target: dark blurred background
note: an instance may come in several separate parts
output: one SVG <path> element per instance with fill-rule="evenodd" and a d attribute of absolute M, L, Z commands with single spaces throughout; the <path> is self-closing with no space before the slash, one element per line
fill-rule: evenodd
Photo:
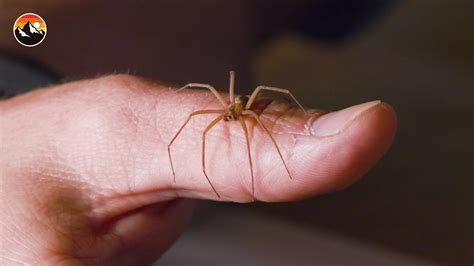
<path fill-rule="evenodd" d="M 327 0 L 219 1 L 215 0 L 179 1 L 68 1 L 50 0 L 38 2 L 1 0 L 0 7 L 0 88 L 4 95 L 54 82 L 119 72 L 138 74 L 179 84 L 194 82 L 212 83 L 225 89 L 229 69 L 237 70 L 237 90 L 244 94 L 260 84 L 289 88 L 305 105 L 332 110 L 369 100 L 381 99 L 393 105 L 398 112 L 399 128 L 393 148 L 367 176 L 347 190 L 296 203 L 247 205 L 202 203 L 198 209 L 195 224 L 185 236 L 194 230 L 216 230 L 205 226 L 221 212 L 239 213 L 244 209 L 262 217 L 272 217 L 303 228 L 309 233 L 322 231 L 413 257 L 427 263 L 451 265 L 471 265 L 474 261 L 473 103 L 474 44 L 473 3 L 468 0 L 404 0 L 394 1 L 360 0 Z M 48 31 L 45 41 L 36 48 L 25 48 L 16 43 L 10 28 L 18 16 L 26 12 L 36 12 L 46 20 Z M 23 78 L 22 71 L 41 77 L 33 81 Z M 299 249 L 297 244 L 291 244 L 293 249 Z"/>

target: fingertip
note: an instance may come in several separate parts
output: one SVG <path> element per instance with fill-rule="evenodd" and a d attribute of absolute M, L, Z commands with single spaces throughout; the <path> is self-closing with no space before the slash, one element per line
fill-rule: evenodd
<path fill-rule="evenodd" d="M 393 142 L 396 133 L 397 123 L 397 117 L 394 108 L 386 102 L 381 102 L 363 113 L 353 121 L 351 126 L 344 132 L 345 136 L 345 142 L 348 148 L 347 163 L 344 167 L 340 169 L 340 177 L 334 184 L 334 188 L 329 188 L 328 191 L 340 190 L 348 187 L 354 183 L 368 172 L 383 156 L 389 149 Z"/>
<path fill-rule="evenodd" d="M 357 110 L 358 114 L 351 117 L 350 122 L 345 124 L 342 130 L 328 136 L 315 136 L 303 137 L 294 149 L 290 166 L 294 179 L 288 181 L 282 176 L 276 177 L 272 175 L 261 184 L 263 188 L 260 192 L 260 199 L 264 201 L 289 201 L 302 199 L 343 189 L 351 185 L 367 172 L 387 152 L 393 141 L 396 132 L 397 122 L 395 110 L 388 103 L 377 101 L 351 107 L 340 111 L 343 115 L 348 116 L 347 111 Z M 337 120 L 343 121 L 340 114 L 332 113 L 333 117 L 338 116 Z M 325 130 L 334 126 L 330 125 Z M 324 122 L 329 124 L 329 120 Z"/>
<path fill-rule="evenodd" d="M 322 193 L 340 190 L 348 187 L 353 184 L 370 170 L 381 158 L 388 150 L 394 140 L 397 124 L 396 114 L 394 109 L 387 103 L 383 102 L 379 102 L 358 115 L 344 131 L 333 138 L 339 138 L 338 145 L 341 147 L 340 152 L 336 153 L 332 161 L 334 168 L 333 181 L 327 183 L 327 187 L 322 190 Z"/>

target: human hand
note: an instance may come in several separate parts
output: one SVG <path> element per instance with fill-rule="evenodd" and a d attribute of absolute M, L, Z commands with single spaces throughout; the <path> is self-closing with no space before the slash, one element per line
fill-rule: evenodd
<path fill-rule="evenodd" d="M 174 184 L 167 151 L 167 145 L 188 115 L 194 110 L 219 107 L 219 102 L 207 91 L 184 91 L 180 93 L 142 78 L 126 75 L 114 75 L 96 79 L 73 82 L 31 92 L 0 103 L 1 146 L 0 165 L 2 195 L 1 200 L 1 264 L 69 264 L 84 263 L 106 265 L 135 265 L 151 263 L 166 250 L 184 229 L 191 213 L 190 198 L 218 199 L 201 171 L 201 146 L 202 130 L 215 116 L 209 115 L 194 118 L 173 145 L 176 179 Z M 255 198 L 261 201 L 292 201 L 344 188 L 361 176 L 387 151 L 395 135 L 396 117 L 392 108 L 385 103 L 371 102 L 321 116 L 310 118 L 295 108 L 289 110 L 287 104 L 275 102 L 267 106 L 261 116 L 277 141 L 294 179 L 290 180 L 274 148 L 262 129 L 249 118 L 248 124 L 255 172 Z M 219 124 L 209 133 L 206 150 L 209 176 L 224 201 L 252 202 L 251 182 L 243 133 L 239 123 L 228 122 Z"/>

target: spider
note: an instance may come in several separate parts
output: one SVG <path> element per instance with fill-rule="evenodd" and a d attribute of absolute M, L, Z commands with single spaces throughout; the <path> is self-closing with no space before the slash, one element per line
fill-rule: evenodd
<path fill-rule="evenodd" d="M 248 135 L 248 131 L 244 117 L 253 117 L 264 130 L 274 145 L 285 168 L 290 179 L 293 179 L 278 146 L 275 140 L 270 132 L 260 119 L 257 113 L 251 109 L 252 105 L 261 91 L 270 91 L 282 93 L 289 95 L 296 104 L 307 114 L 306 110 L 303 107 L 296 99 L 289 90 L 279 88 L 264 86 L 260 86 L 256 87 L 250 96 L 246 95 L 241 95 L 235 96 L 234 91 L 235 75 L 234 71 L 230 71 L 229 92 L 230 102 L 226 102 L 216 89 L 212 86 L 208 84 L 194 83 L 190 83 L 177 90 L 177 92 L 189 87 L 204 88 L 209 89 L 217 98 L 222 105 L 224 109 L 214 110 L 198 110 L 191 113 L 170 142 L 168 146 L 168 153 L 171 167 L 173 174 L 173 182 L 177 182 L 171 154 L 171 147 L 174 142 L 187 124 L 193 116 L 207 114 L 219 114 L 204 130 L 202 137 L 202 170 L 207 180 L 217 197 L 222 198 L 212 183 L 206 171 L 205 154 L 206 133 L 222 120 L 227 121 L 239 121 L 242 127 L 245 137 L 247 149 L 248 159 L 252 181 L 252 196 L 254 200 L 255 198 L 254 175 L 252 157 L 250 151 L 250 144 Z"/>

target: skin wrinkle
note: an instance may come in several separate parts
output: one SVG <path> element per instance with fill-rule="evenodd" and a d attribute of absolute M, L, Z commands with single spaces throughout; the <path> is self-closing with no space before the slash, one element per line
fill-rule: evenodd
<path fill-rule="evenodd" d="M 59 149 L 60 145 L 58 145 L 57 140 L 51 138 L 49 143 L 53 143 L 50 146 L 52 151 L 47 164 L 43 160 L 43 164 L 41 167 L 37 176 L 44 178 L 42 174 L 47 173 L 47 177 L 51 180 L 53 176 L 58 182 L 64 182 L 65 176 L 69 181 L 72 177 L 82 183 L 82 178 L 78 177 L 74 170 L 70 168 L 63 158 L 59 154 Z"/>
<path fill-rule="evenodd" d="M 28 264 L 22 261 L 16 260 L 12 258 L 8 257 L 6 257 L 2 255 L 0 258 L 0 262 L 4 262 L 5 260 L 16 263 L 20 265 L 28 265 Z M 9 264 L 11 263 L 7 264 L 5 265 L 11 265 Z"/>
<path fill-rule="evenodd" d="M 268 123 L 263 123 L 269 130 L 272 135 L 285 135 L 293 137 L 296 133 L 292 133 L 294 132 L 289 133 L 287 129 L 291 127 L 286 124 L 289 120 L 285 118 L 289 116 L 296 111 L 296 107 L 285 105 L 285 110 L 279 111 L 278 115 L 274 118 L 272 117 L 268 117 L 268 113 L 263 112 L 261 116 L 263 121 L 267 120 L 271 122 L 270 127 Z M 287 149 L 285 150 L 290 150 L 290 152 L 284 153 L 284 160 L 289 164 L 290 161 L 292 161 L 293 153 L 293 149 Z M 263 180 L 268 175 L 270 175 L 277 170 L 281 171 L 280 167 L 273 167 L 268 171 L 264 171 L 264 173 L 261 177 Z M 264 135 L 268 138 L 263 131 L 263 129 L 259 125 L 255 125 L 255 127 L 259 127 L 260 132 L 261 131 L 260 135 Z M 271 144 L 272 148 L 277 152 L 275 147 Z M 272 108 L 272 102 L 269 107 L 269 109 Z M 297 145 L 295 141 L 293 141 L 293 145 Z M 280 102 L 276 102 L 275 104 L 281 104 Z M 275 129 L 276 127 L 281 127 L 276 130 Z M 284 118 L 285 122 L 281 122 Z M 283 131 L 280 129 L 283 126 Z M 279 162 L 282 159 L 278 158 Z M 283 167 L 284 167 L 283 162 L 281 162 Z M 265 142 L 268 143 L 269 139 Z M 283 134 L 278 132 L 284 132 Z M 258 181 L 256 181 L 257 186 Z"/>
<path fill-rule="evenodd" d="M 295 126 L 292 126 L 288 125 L 289 119 L 287 119 L 287 117 L 291 117 L 291 114 L 294 113 L 296 108 L 292 106 L 286 105 L 284 110 L 278 110 L 275 118 L 271 118 L 267 116 L 263 117 L 265 118 L 271 122 L 271 126 L 270 127 L 265 124 L 265 125 L 269 130 L 271 133 L 280 134 L 287 134 L 289 135 L 294 133 L 287 132 L 288 129 Z M 280 130 L 276 131 L 274 130 L 277 126 L 283 129 L 284 130 Z M 279 101 L 274 104 L 278 106 L 282 104 Z M 275 105 L 275 107 L 275 109 L 277 108 Z M 282 133 L 279 132 L 281 131 Z"/>
<path fill-rule="evenodd" d="M 174 191 L 173 193 L 168 186 L 163 188 L 144 191 L 121 193 L 116 193 L 108 195 L 103 195 L 95 199 L 95 203 L 92 210 L 92 215 L 101 223 L 117 215 L 121 212 L 128 211 L 158 202 L 162 202 L 170 200 L 174 198 Z M 127 208 L 119 207 L 123 205 L 128 207 Z"/>
<path fill-rule="evenodd" d="M 325 112 L 319 113 L 317 111 L 313 113 L 315 114 L 311 114 L 311 115 L 307 121 L 304 125 L 304 131 L 306 135 L 314 136 L 316 135 L 315 133 L 312 125 L 316 120 L 318 118 L 324 114 L 326 114 Z"/>
<path fill-rule="evenodd" d="M 126 143 L 126 152 L 122 154 L 126 154 L 126 159 L 119 155 L 119 159 L 125 166 L 121 168 L 124 168 L 124 174 L 129 178 L 125 179 L 127 180 L 128 191 L 133 191 L 135 184 L 135 168 L 133 167 L 135 159 L 135 153 L 133 149 L 135 142 L 137 139 L 140 125 L 138 119 L 136 112 L 130 107 L 130 103 L 125 102 L 126 106 L 119 109 L 119 113 L 125 120 L 125 122 L 129 122 L 127 126 L 132 128 L 126 132 L 131 132 L 131 136 L 132 140 L 124 143 Z"/>
<path fill-rule="evenodd" d="M 127 119 L 133 123 L 129 123 L 128 123 L 127 127 L 130 127 L 130 124 L 132 125 L 132 132 L 134 136 L 138 136 L 141 131 L 139 127 L 144 124 L 141 118 L 144 116 L 136 112 L 138 112 L 142 109 L 138 109 L 139 111 L 137 111 L 129 105 L 128 101 L 125 101 L 126 105 L 126 107 L 122 107 L 121 105 L 122 103 L 116 101 L 116 105 L 112 107 L 108 106 L 107 108 L 110 108 L 110 110 L 113 110 L 118 107 L 121 112 L 119 112 L 121 116 L 125 117 L 125 119 Z M 129 150 L 132 145 L 133 141 L 132 142 L 128 141 L 129 142 L 124 142 L 129 148 Z M 129 155 L 129 158 L 133 157 L 134 152 L 130 150 L 127 154 Z M 133 185 L 131 185 L 130 187 L 129 185 L 129 190 L 132 190 Z M 132 162 L 129 162 L 128 165 L 133 165 Z M 136 169 L 128 169 L 127 170 L 133 171 Z M 131 176 L 131 172 L 126 175 Z M 129 179 L 133 182 L 133 177 Z M 135 139 L 139 139 L 136 137 L 132 138 Z M 129 137 L 128 134 L 127 137 Z"/>
<path fill-rule="evenodd" d="M 130 177 L 129 167 L 128 160 L 126 160 L 121 156 L 120 155 L 118 165 L 122 170 L 122 171 L 125 175 Z M 124 152 L 120 152 L 123 149 L 119 149 L 120 145 L 117 145 L 117 141 L 112 141 L 112 145 L 115 151 L 120 151 L 118 152 L 122 153 Z M 130 153 L 125 152 L 126 153 L 128 158 L 131 156 Z M 130 192 L 130 187 L 128 189 Z"/>
<path fill-rule="evenodd" d="M 290 126 L 287 124 L 290 119 L 286 118 L 292 114 L 296 113 L 297 108 L 293 106 L 288 105 L 284 105 L 285 109 L 283 110 L 278 110 L 277 107 L 283 103 L 274 101 L 261 113 L 262 122 L 266 120 L 272 123 L 263 123 L 269 130 L 273 135 L 286 135 L 294 138 L 298 135 L 308 135 L 294 132 L 288 132 L 288 128 L 294 128 L 295 126 Z M 267 171 L 262 171 L 264 172 L 261 178 L 255 178 L 255 188 L 257 191 L 257 186 L 260 187 L 258 179 L 264 179 L 272 175 L 276 171 L 281 171 L 280 167 L 274 167 Z M 293 160 L 293 149 L 287 149 L 285 150 L 290 150 L 290 152 L 285 153 L 284 160 L 286 160 L 287 164 Z M 275 117 L 269 117 L 269 112 L 264 112 L 269 109 L 277 109 L 278 115 Z M 260 126 L 253 123 L 252 127 L 258 127 L 260 131 L 260 136 L 265 134 Z M 251 188 L 247 188 L 247 186 L 243 186 L 248 190 L 247 192 L 251 194 Z M 277 152 L 275 148 L 271 145 L 275 153 Z M 292 141 L 295 146 L 297 141 Z M 257 197 L 256 193 L 256 200 L 262 200 Z M 261 144 L 262 149 L 266 149 Z M 274 129 L 279 126 L 278 130 Z M 283 126 L 283 130 L 279 129 Z M 284 167 L 283 162 L 281 162 L 283 167 Z M 281 121 L 285 118 L 284 122 Z M 268 144 L 269 140 L 266 141 Z M 258 154 L 257 152 L 254 153 Z"/>
<path fill-rule="evenodd" d="M 268 121 L 269 123 L 264 123 L 271 133 L 277 135 L 286 135 L 293 136 L 298 135 L 307 136 L 311 135 L 305 131 L 303 127 L 303 130 L 290 131 L 290 129 L 294 129 L 299 124 L 288 124 L 293 121 L 292 117 L 298 113 L 299 107 L 284 104 L 285 109 L 281 110 L 276 109 L 278 105 L 278 108 L 284 102 L 274 101 L 268 107 L 260 116 L 262 121 Z M 314 121 L 328 112 L 316 109 L 307 109 L 309 116 L 308 121 L 313 120 Z M 276 112 L 276 118 L 273 117 Z M 271 110 L 269 113 L 267 109 Z"/>
<path fill-rule="evenodd" d="M 135 132 L 135 139 L 140 139 L 137 137 L 142 134 L 146 136 L 146 132 L 157 132 L 156 137 L 154 133 L 155 139 L 161 137 L 160 131 L 152 127 L 152 123 L 149 121 L 155 121 L 156 125 L 156 119 L 150 119 L 154 116 L 149 114 L 156 113 L 155 109 L 150 108 L 147 103 L 141 108 L 136 108 L 136 112 L 135 109 L 131 108 L 130 111 L 135 118 L 136 123 L 132 126 L 136 127 Z M 137 173 L 133 167 L 130 179 L 132 183 L 130 191 L 136 190 L 136 183 Z M 138 156 L 132 156 L 133 161 L 131 165 L 137 165 L 136 163 L 141 158 Z M 136 145 L 130 145 L 133 150 L 130 154 L 137 154 Z M 145 141 L 149 138 L 140 138 Z"/>
<path fill-rule="evenodd" d="M 203 98 L 206 100 L 205 105 L 199 105 L 203 108 L 196 106 L 198 105 L 188 108 L 191 110 L 219 109 L 223 109 L 222 105 L 218 104 L 217 106 L 218 101 L 215 96 L 211 94 Z M 199 96 L 203 97 L 202 90 L 190 90 L 188 89 L 178 93 L 177 94 L 175 89 L 171 91 L 174 97 L 178 96 L 179 102 L 178 106 L 189 106 L 184 104 L 183 105 L 185 99 L 189 98 L 191 95 L 196 94 L 199 98 Z M 203 132 L 204 129 L 209 122 L 203 123 L 204 122 L 199 123 L 199 127 L 196 126 L 195 123 L 212 116 L 212 114 L 207 115 L 200 115 L 192 118 L 188 125 L 186 127 L 183 132 L 190 127 L 195 132 Z M 165 127 L 166 131 L 170 134 L 170 141 L 176 133 L 180 125 L 179 123 L 177 129 L 170 129 L 170 127 Z M 170 187 L 177 188 L 176 193 L 177 195 L 181 195 L 182 188 L 177 186 L 171 179 L 170 182 Z M 182 119 L 183 123 L 192 111 L 189 111 Z M 182 136 L 184 134 L 180 134 L 175 142 L 178 143 L 179 139 L 183 139 Z M 176 147 L 179 145 L 174 144 L 171 149 L 176 151 Z M 207 135 L 209 137 L 214 136 L 211 130 Z M 206 147 L 206 151 L 209 151 L 208 147 Z M 207 159 L 212 158 L 209 155 Z M 203 138 L 199 138 L 201 142 Z M 220 137 L 225 140 L 222 136 L 218 136 Z M 191 143 L 188 140 L 187 144 Z M 167 142 L 166 146 L 169 144 Z"/>
<path fill-rule="evenodd" d="M 153 114 L 149 116 L 148 117 L 148 121 L 153 121 L 148 123 L 155 126 L 151 128 L 153 130 L 149 131 L 155 133 L 153 137 L 157 140 L 155 141 L 164 144 L 165 142 L 163 137 L 162 130 L 159 130 L 157 123 L 158 120 L 160 116 L 160 114 L 158 114 L 158 107 L 161 103 L 160 99 L 165 97 L 153 97 L 153 103 L 150 108 L 147 108 L 148 113 Z M 173 182 L 169 185 L 171 189 L 173 189 L 175 185 Z M 177 191 L 174 195 L 179 196 Z M 144 95 L 144 97 L 148 97 L 148 95 Z M 154 146 L 157 144 L 151 144 Z M 147 132 L 146 130 L 143 132 Z"/>
<path fill-rule="evenodd" d="M 252 177 L 248 159 L 247 149 L 244 149 L 244 153 L 242 153 L 237 156 L 233 156 L 232 161 L 233 165 L 244 166 L 248 166 L 245 168 L 249 167 L 247 171 L 242 171 L 239 177 L 240 177 L 241 183 L 240 187 L 244 187 L 248 188 L 248 192 L 249 194 L 248 196 L 252 197 L 252 184 L 251 177 Z M 240 135 L 238 139 L 234 137 L 232 139 L 240 141 L 239 142 L 240 147 L 246 147 L 247 144 L 244 136 L 240 137 Z M 248 134 L 249 140 L 250 150 L 252 157 L 253 161 L 255 159 L 253 156 L 251 139 L 254 135 L 249 132 L 249 136 Z M 244 131 L 241 127 L 241 133 L 239 134 L 244 134 Z M 249 128 L 248 121 L 246 121 L 247 127 L 248 128 Z M 226 189 L 230 186 L 226 185 L 225 187 Z M 255 169 L 254 165 L 252 169 Z M 241 160 L 237 159 L 241 158 Z M 254 172 L 254 176 L 255 178 L 255 174 Z"/>
<path fill-rule="evenodd" d="M 206 103 L 202 105 L 196 105 L 189 108 L 187 103 L 185 106 L 186 101 L 183 101 L 191 96 L 189 95 L 196 94 L 202 97 L 201 93 L 194 92 L 193 90 L 185 90 L 178 93 L 174 90 L 170 91 L 172 92 L 171 98 L 175 98 L 178 97 L 177 101 L 173 99 L 170 101 L 178 103 L 172 105 L 172 107 L 177 107 L 186 106 L 187 109 L 189 109 L 189 112 L 179 112 L 179 114 L 183 113 L 182 118 L 176 120 L 181 121 L 185 121 L 188 115 L 194 111 L 201 109 L 218 109 L 223 107 L 221 105 L 215 106 L 215 100 L 211 97 L 205 97 Z M 158 132 L 162 130 L 168 132 L 168 135 L 170 141 L 177 131 L 180 126 L 181 122 L 176 125 L 176 128 L 165 127 L 159 128 Z M 177 118 L 174 110 L 170 108 L 171 109 L 165 110 L 169 113 L 163 116 Z M 199 116 L 193 117 L 189 123 L 191 123 L 185 127 L 191 126 L 195 131 L 198 128 L 192 127 L 192 122 L 196 120 L 200 120 L 200 118 L 206 115 Z M 168 144 L 167 141 L 162 142 Z M 157 116 L 161 116 L 158 113 Z M 160 107 L 159 109 L 164 109 Z"/>
<path fill-rule="evenodd" d="M 273 135 L 274 129 L 277 125 L 283 125 L 287 122 L 282 123 L 281 120 L 287 116 L 288 110 L 292 110 L 292 114 L 298 109 L 293 106 L 287 106 L 287 109 L 274 119 L 269 118 L 265 119 L 273 122 L 269 130 Z M 317 118 L 321 117 L 321 115 L 326 113 L 325 111 L 321 111 L 313 109 L 311 109 L 307 112 L 311 115 L 308 121 L 316 121 Z M 303 134 L 292 132 L 288 134 L 287 132 L 279 134 L 286 134 L 294 140 L 295 145 L 300 136 L 306 136 L 310 135 L 305 129 Z M 262 180 L 273 174 L 279 168 L 274 167 L 269 170 L 271 171 L 266 171 L 262 177 L 261 175 Z M 294 153 L 292 150 L 284 157 L 288 165 L 292 160 L 293 162 Z M 286 125 L 284 128 L 288 129 L 291 126 Z M 256 185 L 257 183 L 259 181 L 256 181 Z M 288 121 L 288 119 L 285 120 Z M 307 122 L 306 121 L 305 126 Z"/>
<path fill-rule="evenodd" d="M 282 160 L 277 156 L 277 151 L 269 139 L 269 137 L 265 135 L 264 129 L 258 125 L 254 125 L 255 128 L 258 127 L 260 132 L 259 135 L 260 140 L 256 143 L 271 143 L 270 145 L 271 151 L 275 153 L 274 156 L 278 157 L 279 164 L 281 163 L 283 167 L 273 167 L 270 169 L 265 170 L 260 168 L 255 169 L 255 191 L 259 191 L 261 187 L 261 179 L 263 179 L 270 174 L 276 171 L 284 171 L 285 175 L 287 175 L 284 167 L 283 162 L 279 162 Z M 264 123 L 272 135 L 274 134 L 274 128 L 278 123 L 277 121 L 281 118 L 283 114 L 281 114 L 276 117 L 276 119 L 264 117 L 266 121 L 267 120 L 271 121 L 270 125 Z M 254 153 L 258 156 L 259 153 L 257 148 L 258 147 L 262 148 L 259 150 L 264 150 L 262 154 L 265 154 L 265 150 L 267 150 L 268 144 L 266 148 L 264 145 L 254 145 L 254 149 L 257 149 Z M 287 154 L 283 150 L 283 159 L 286 160 L 286 163 L 290 163 Z M 251 199 L 252 195 L 251 188 L 244 186 L 250 196 Z M 259 194 L 255 193 L 255 199 L 260 201 Z M 278 145 L 278 140 L 276 140 Z"/>
<path fill-rule="evenodd" d="M 102 187 L 100 181 L 96 172 L 94 168 L 94 164 L 91 159 L 87 156 L 86 155 L 82 156 L 78 156 L 73 154 L 72 157 L 72 165 L 77 165 L 76 170 L 83 179 L 88 180 L 89 183 L 94 183 L 98 184 L 99 187 Z M 77 150 L 79 153 L 81 148 L 88 148 L 83 146 L 84 147 L 73 147 L 72 150 Z M 94 147 L 90 150 L 94 152 Z M 82 165 L 85 167 L 80 168 L 81 166 Z M 76 162 L 76 164 L 73 163 Z"/>
<path fill-rule="evenodd" d="M 37 255 L 35 251 L 29 247 L 24 244 L 23 241 L 20 241 L 21 237 L 17 238 L 9 237 L 10 238 L 5 238 L 1 241 L 8 241 L 13 242 L 9 245 L 5 245 L 3 248 L 7 249 L 9 253 L 19 255 L 18 257 L 22 257 L 28 259 L 34 259 Z M 22 232 L 21 228 L 16 224 L 15 223 L 7 224 L 3 222 L 1 223 L 2 227 L 2 230 L 6 230 L 10 232 L 9 236 L 10 235 L 15 235 L 19 233 L 17 232 Z M 28 253 L 20 253 L 20 251 L 16 251 L 9 248 L 7 248 L 16 245 L 23 247 L 24 251 L 28 251 Z M 13 229 L 7 228 L 11 226 Z M 6 244 L 8 243 L 3 243 Z"/>
<path fill-rule="evenodd" d="M 136 188 L 136 177 L 137 179 L 136 171 L 136 167 L 132 167 L 135 165 L 136 165 L 137 158 L 138 157 L 134 156 L 135 152 L 135 150 L 133 147 L 133 145 L 128 146 L 129 150 L 127 158 L 128 166 L 130 166 L 126 168 L 129 168 L 128 176 L 127 180 L 129 180 L 128 185 L 128 191 L 134 191 Z"/>
<path fill-rule="evenodd" d="M 97 176 L 96 175 L 92 166 L 94 164 L 89 158 L 85 157 L 81 158 L 73 154 L 63 154 L 58 157 L 68 157 L 74 161 L 80 160 L 84 163 L 86 167 L 79 169 L 75 169 L 76 172 L 83 173 L 80 175 L 89 179 L 92 179 L 91 182 L 94 182 L 94 178 L 95 179 L 95 183 L 99 183 L 99 179 L 95 178 Z M 88 109 L 81 108 L 83 111 L 79 113 L 76 119 L 79 118 L 79 121 L 90 121 L 91 114 L 94 114 L 94 118 L 98 117 L 96 114 L 102 113 L 101 109 L 105 107 L 96 104 L 91 106 L 91 102 L 86 105 Z M 77 151 L 79 152 L 85 146 L 82 144 L 79 146 L 71 150 L 72 152 Z M 86 134 L 90 134 L 94 131 L 88 130 L 83 130 Z M 94 150 L 96 145 L 93 145 L 91 150 Z M 65 121 L 69 117 L 64 117 Z M 72 163 L 72 165 L 77 165 L 77 163 Z M 95 139 L 93 136 L 89 139 Z M 96 119 L 92 121 L 96 121 Z M 95 130 L 97 131 L 97 127 Z M 93 126 L 95 125 L 90 125 Z"/>
<path fill-rule="evenodd" d="M 152 139 L 156 139 L 156 142 L 159 143 L 163 144 L 165 143 L 163 135 L 163 131 L 159 130 L 158 121 L 158 116 L 160 115 L 157 110 L 158 110 L 158 107 L 162 104 L 161 97 L 153 97 L 152 99 L 153 103 L 151 107 L 151 111 L 152 115 L 150 119 L 151 120 L 153 125 L 152 130 L 152 132 L 156 132 L 156 136 Z M 179 198 L 181 196 L 177 190 L 175 189 L 175 185 L 177 185 L 173 182 L 170 182 L 169 185 L 170 190 L 174 192 L 175 197 Z M 159 153 L 158 148 L 156 148 L 156 151 L 154 151 L 154 155 L 155 154 Z M 151 146 L 155 147 L 159 147 L 157 146 L 159 145 L 155 144 Z M 168 93 L 171 89 L 172 88 L 168 88 Z M 156 157 L 158 156 L 153 156 Z"/>

